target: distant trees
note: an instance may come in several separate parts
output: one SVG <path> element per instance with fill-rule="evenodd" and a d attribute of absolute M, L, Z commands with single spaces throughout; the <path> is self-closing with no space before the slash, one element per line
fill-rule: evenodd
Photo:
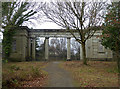
<path fill-rule="evenodd" d="M 43 42 L 38 36 L 36 39 L 36 60 L 39 61 L 44 59 L 45 55 L 45 41 Z"/>
<path fill-rule="evenodd" d="M 114 51 L 116 55 L 118 67 L 119 72 L 120 74 L 120 2 L 111 2 L 113 3 L 109 5 L 108 8 L 108 12 L 105 18 L 104 29 L 103 30 L 102 45 L 106 46 L 105 47 L 110 49 Z"/>
<path fill-rule="evenodd" d="M 66 59 L 67 57 L 67 46 L 66 42 L 67 44 L 67 39 L 65 38 L 52 38 L 51 40 L 50 38 L 49 51 L 50 54 L 49 55 L 50 57 L 54 57 L 56 60 L 56 57 L 59 61 L 59 59 L 63 60 L 61 59 Z M 74 61 L 75 60 L 78 59 L 76 60 L 80 59 L 80 53 L 79 55 L 80 51 L 80 44 L 79 43 L 74 40 L 76 39 L 71 39 L 71 44 L 70 42 L 71 46 L 71 59 L 72 57 Z"/>
<path fill-rule="evenodd" d="M 66 43 L 66 39 L 64 38 L 54 38 L 50 40 L 50 44 L 49 48 L 50 54 L 51 52 L 50 56 L 54 56 L 55 57 L 56 55 L 57 59 L 59 57 L 61 59 L 65 59 L 67 54 Z"/>
<path fill-rule="evenodd" d="M 62 59 L 60 60 L 65 59 L 66 59 L 67 55 L 67 50 L 66 45 L 67 47 L 66 42 L 67 41 L 66 38 L 52 38 L 48 40 L 50 41 L 49 45 L 49 58 L 52 58 L 52 60 L 54 56 L 54 59 L 58 59 L 56 60 Z M 39 60 L 43 60 L 45 57 L 45 40 L 44 42 L 42 38 L 37 38 L 36 41 L 36 59 Z"/>
<path fill-rule="evenodd" d="M 82 45 L 83 64 L 85 64 L 87 65 L 86 51 L 85 46 L 86 40 L 92 37 L 96 31 L 97 30 L 99 30 L 101 25 L 102 25 L 103 21 L 102 15 L 103 16 L 104 16 L 105 8 L 105 2 L 85 2 L 82 0 L 80 1 L 82 2 L 73 2 L 69 0 L 66 2 L 58 2 L 52 3 L 54 2 L 49 3 L 45 3 L 42 8 L 43 13 L 52 21 L 62 27 L 68 30 L 73 36 L 76 40 L 77 41 Z M 76 32 L 77 32 L 79 36 L 78 38 L 74 33 L 75 32 Z"/>
<path fill-rule="evenodd" d="M 80 60 L 80 46 L 79 42 L 75 41 L 75 39 L 71 39 L 71 48 L 72 52 L 71 50 L 71 55 L 73 58 L 71 59 L 76 60 L 74 59 Z"/>

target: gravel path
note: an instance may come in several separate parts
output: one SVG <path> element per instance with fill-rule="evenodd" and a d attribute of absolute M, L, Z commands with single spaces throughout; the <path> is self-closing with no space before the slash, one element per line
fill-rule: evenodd
<path fill-rule="evenodd" d="M 59 67 L 59 64 L 62 62 L 52 61 L 54 62 L 50 62 L 49 65 L 43 70 L 47 71 L 49 76 L 47 77 L 49 77 L 48 86 L 46 87 L 74 87 L 72 83 L 72 78 L 69 72 L 65 70 L 64 69 Z"/>

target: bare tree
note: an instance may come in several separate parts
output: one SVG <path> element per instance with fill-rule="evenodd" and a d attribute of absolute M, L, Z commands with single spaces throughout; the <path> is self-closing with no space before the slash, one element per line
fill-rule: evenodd
<path fill-rule="evenodd" d="M 72 49 L 71 53 L 72 55 L 71 56 L 75 59 L 80 60 L 80 45 L 78 41 L 75 41 L 75 39 L 71 39 L 71 51 Z"/>
<path fill-rule="evenodd" d="M 74 51 L 78 51 L 79 47 L 80 49 L 80 44 L 76 41 L 74 40 L 76 39 L 72 39 L 71 46 L 72 44 L 72 48 Z"/>
<path fill-rule="evenodd" d="M 50 48 L 50 53 L 51 55 L 49 56 L 54 57 L 54 59 L 58 60 L 61 59 L 59 60 L 63 59 L 62 60 L 66 58 L 67 53 L 66 46 L 66 39 L 64 38 L 52 38 L 50 41 L 50 46 L 49 50 Z"/>
<path fill-rule="evenodd" d="M 86 53 L 85 44 L 86 40 L 92 37 L 96 31 L 97 30 L 99 29 L 102 24 L 103 21 L 102 16 L 104 15 L 105 3 L 106 2 L 83 2 L 85 1 L 77 2 L 68 1 L 66 2 L 55 2 L 45 3 L 43 7 L 42 6 L 42 10 L 46 16 L 48 18 L 52 21 L 54 22 L 58 25 L 62 27 L 67 29 L 67 31 L 69 31 L 73 36 L 76 40 L 77 41 L 82 45 L 83 57 L 83 63 L 87 65 Z M 75 35 L 76 31 L 79 35 L 79 37 Z"/>
<path fill-rule="evenodd" d="M 52 45 L 50 46 L 54 52 L 55 55 L 55 52 L 59 54 L 60 55 L 64 55 L 64 52 L 63 52 L 66 48 L 66 40 L 63 38 L 59 38 L 61 39 L 54 38 L 56 39 L 51 39 L 50 44 Z"/>

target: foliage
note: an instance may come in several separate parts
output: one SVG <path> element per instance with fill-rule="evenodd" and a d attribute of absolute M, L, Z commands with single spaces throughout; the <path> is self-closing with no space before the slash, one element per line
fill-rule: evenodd
<path fill-rule="evenodd" d="M 17 29 L 19 25 L 20 27 L 23 23 L 24 22 L 29 20 L 31 16 L 32 16 L 37 12 L 35 11 L 30 9 L 31 5 L 32 4 L 28 2 L 24 2 L 18 1 L 16 2 L 2 2 L 2 26 L 4 30 L 3 35 L 3 51 L 5 55 L 5 58 L 8 59 L 10 55 L 12 42 L 13 40 L 13 35 L 14 35 L 16 31 L 16 27 Z M 28 10 L 29 9 L 31 10 Z"/>
<path fill-rule="evenodd" d="M 32 66 L 32 72 L 34 77 L 40 76 L 40 72 L 39 68 L 35 67 Z"/>
<path fill-rule="evenodd" d="M 33 16 L 36 12 L 36 11 L 30 9 L 31 7 L 31 3 L 27 2 L 23 2 L 20 1 L 16 2 L 2 2 L 2 19 L 3 27 L 6 26 L 10 25 L 15 26 L 13 25 L 18 26 L 19 26 L 23 24 L 24 21 L 28 21 L 32 15 Z M 31 10 L 28 10 L 29 9 Z"/>
<path fill-rule="evenodd" d="M 115 54 L 118 66 L 118 70 L 120 74 L 120 2 L 114 2 L 107 8 L 109 8 L 108 12 L 105 18 L 105 24 L 104 22 L 105 28 L 103 30 L 103 34 L 102 43 L 107 49 L 107 47 L 114 51 L 116 55 Z"/>
<path fill-rule="evenodd" d="M 104 22 L 105 27 L 103 31 L 103 36 L 102 43 L 107 49 L 107 47 L 114 51 L 116 51 L 116 42 L 118 46 L 119 44 L 120 46 L 120 13 L 118 13 L 119 11 L 118 3 L 111 3 L 113 4 L 108 7 L 109 8 L 110 8 L 107 15 L 106 14 L 105 20 L 105 24 Z M 120 50 L 120 47 L 117 49 Z"/>
<path fill-rule="evenodd" d="M 8 63 L 8 60 L 6 59 L 2 59 L 2 63 L 5 63 L 3 64 Z"/>
<path fill-rule="evenodd" d="M 5 58 L 7 59 L 10 55 L 11 50 L 12 46 L 13 36 L 15 34 L 15 30 L 14 29 L 18 28 L 16 27 L 11 26 L 7 26 L 6 25 L 5 30 L 3 33 L 4 38 L 3 41 L 3 49 L 5 53 Z"/>

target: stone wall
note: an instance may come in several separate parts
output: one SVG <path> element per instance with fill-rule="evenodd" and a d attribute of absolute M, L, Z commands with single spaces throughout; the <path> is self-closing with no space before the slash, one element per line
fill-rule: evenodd
<path fill-rule="evenodd" d="M 14 61 L 14 60 L 21 61 L 25 61 L 28 55 L 28 45 L 27 47 L 28 43 L 28 38 L 27 40 L 28 36 L 28 32 L 26 28 L 19 28 L 16 33 L 14 37 L 14 38 L 12 46 L 12 51 L 10 57 L 10 59 Z"/>
<path fill-rule="evenodd" d="M 103 45 L 102 47 L 101 40 L 101 39 L 97 37 L 98 35 L 99 34 L 95 35 L 91 38 L 92 39 L 87 40 L 86 45 L 86 54 L 87 58 L 92 59 L 112 59 L 113 58 L 113 54 L 111 50 L 110 49 L 106 49 Z M 98 31 L 98 33 L 99 33 L 99 32 Z"/>

